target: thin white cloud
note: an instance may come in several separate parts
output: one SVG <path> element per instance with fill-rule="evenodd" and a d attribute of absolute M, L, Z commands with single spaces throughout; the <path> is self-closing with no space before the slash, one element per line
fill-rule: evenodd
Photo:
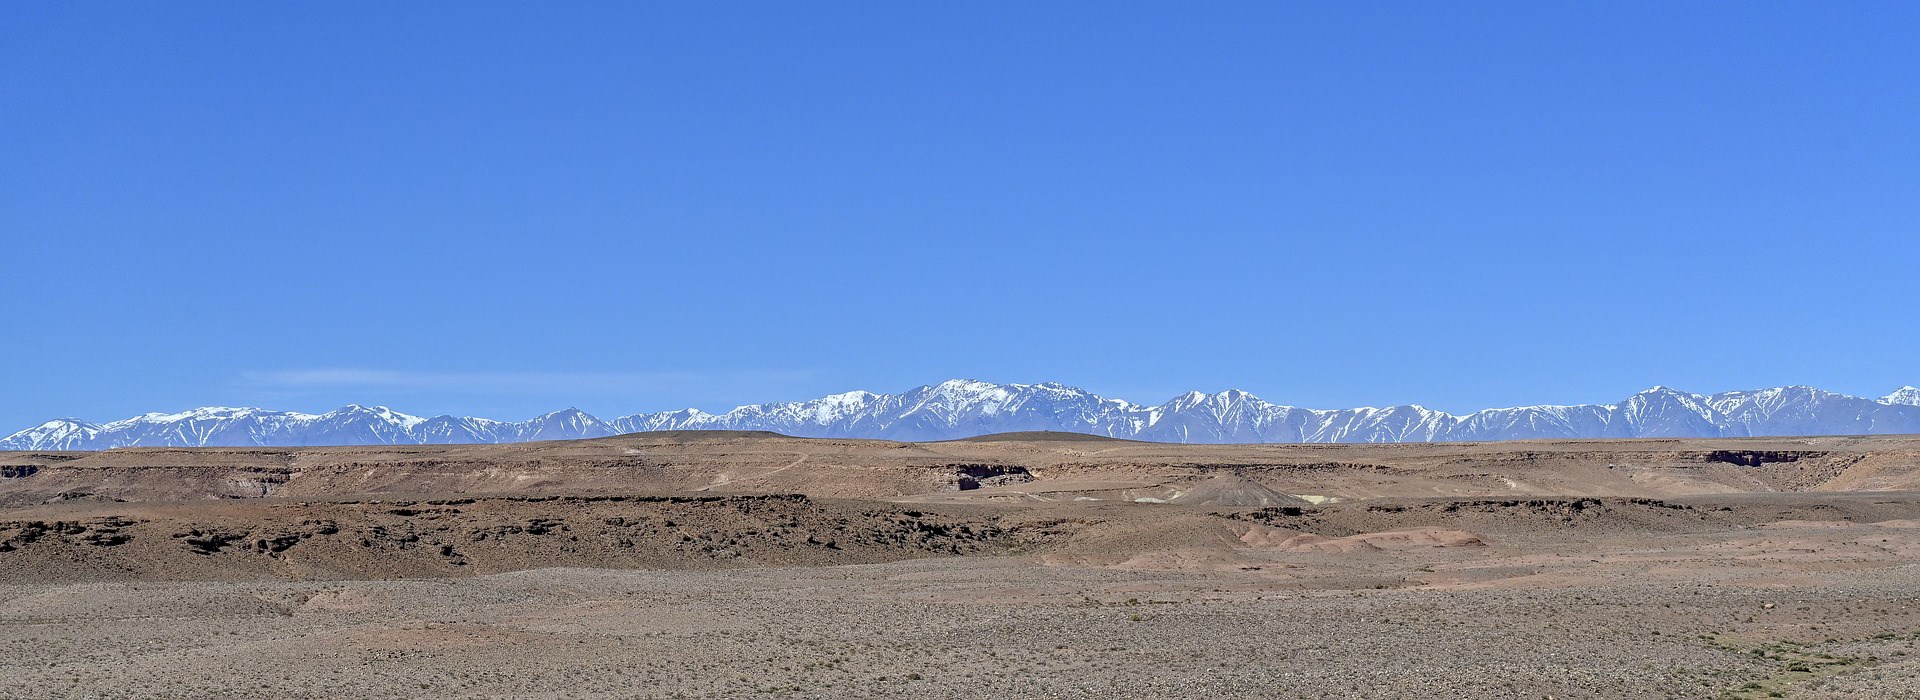
<path fill-rule="evenodd" d="M 343 389 L 427 390 L 442 392 L 502 394 L 528 394 L 686 391 L 705 389 L 732 389 L 748 385 L 776 387 L 809 381 L 816 373 L 801 371 L 683 372 L 515 372 L 437 373 L 354 368 L 305 369 L 248 371 L 240 373 L 240 382 L 251 388 L 263 390 Z"/>

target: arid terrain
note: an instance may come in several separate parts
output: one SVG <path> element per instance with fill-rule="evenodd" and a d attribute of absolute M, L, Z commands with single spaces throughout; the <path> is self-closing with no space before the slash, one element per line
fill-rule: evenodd
<path fill-rule="evenodd" d="M 0 453 L 0 625 L 15 652 L 0 658 L 0 698 L 218 698 L 1079 697 L 1914 698 L 1920 687 L 1920 436 L 1359 445 L 1175 445 L 1038 433 L 934 443 L 799 439 L 765 433 L 677 432 L 519 445 L 186 449 Z"/>

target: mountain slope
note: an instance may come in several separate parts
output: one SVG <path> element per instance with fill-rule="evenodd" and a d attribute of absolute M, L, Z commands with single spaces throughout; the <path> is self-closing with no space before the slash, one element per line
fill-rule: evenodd
<path fill-rule="evenodd" d="M 1880 402 L 1890 404 L 1920 406 L 1920 389 L 1912 386 L 1905 386 L 1881 399 Z"/>
<path fill-rule="evenodd" d="M 1459 416 L 1418 406 L 1317 410 L 1274 404 L 1243 391 L 1189 392 L 1157 406 L 1135 404 L 1056 383 L 1010 384 L 954 380 L 894 394 L 854 391 L 806 401 L 742 406 L 718 415 L 693 409 L 600 419 L 572 407 L 518 423 L 448 415 L 423 419 L 386 408 L 351 405 L 319 415 L 252 408 L 202 408 L 174 414 L 151 413 L 102 425 L 70 418 L 53 420 L 0 439 L 0 450 L 76 450 L 139 446 L 223 446 L 488 443 L 587 438 L 630 432 L 664 430 L 763 430 L 804 437 L 873 438 L 913 441 L 954 439 L 1001 432 L 1058 431 L 1155 441 L 1206 443 L 1337 443 L 1463 441 L 1565 438 L 1709 437 L 1783 435 L 1920 433 L 1920 389 L 1905 387 L 1877 401 L 1800 386 L 1700 395 L 1657 386 L 1612 404 L 1497 408 Z"/>

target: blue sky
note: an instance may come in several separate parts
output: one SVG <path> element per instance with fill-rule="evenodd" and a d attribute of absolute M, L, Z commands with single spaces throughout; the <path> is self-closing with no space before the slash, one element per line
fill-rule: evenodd
<path fill-rule="evenodd" d="M 207 404 L 323 410 L 349 402 L 515 419 L 570 405 L 601 414 L 803 398 L 846 389 L 898 390 L 947 378 L 1061 382 L 1155 403 L 1186 389 L 1244 388 L 1275 401 L 1323 408 L 1415 402 L 1452 411 L 1526 403 L 1609 401 L 1656 383 L 1703 391 L 1802 383 L 1875 396 L 1920 379 L 1920 51 L 1911 40 L 1920 7 L 1910 3 L 107 3 L 0 3 L 0 240 L 0 433 L 58 415 L 101 420 Z"/>

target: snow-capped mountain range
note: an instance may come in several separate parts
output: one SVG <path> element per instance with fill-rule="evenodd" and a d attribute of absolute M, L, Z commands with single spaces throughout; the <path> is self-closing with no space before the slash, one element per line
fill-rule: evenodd
<path fill-rule="evenodd" d="M 1055 430 L 1164 442 L 1220 443 L 1477 441 L 1546 438 L 1599 438 L 1920 433 L 1920 389 L 1905 387 L 1877 400 L 1800 386 L 1700 395 L 1657 386 L 1612 404 L 1502 408 L 1455 415 L 1418 406 L 1318 410 L 1273 404 L 1240 390 L 1186 393 L 1160 405 L 1135 404 L 1055 383 L 1006 384 L 956 379 L 891 395 L 857 391 L 800 402 L 749 405 L 716 415 L 695 409 L 630 415 L 606 421 L 572 408 L 517 422 L 447 416 L 423 418 L 385 408 L 350 405 L 321 415 L 251 408 L 202 408 L 171 414 L 154 413 L 102 424 L 59 418 L 0 439 L 0 450 L 87 450 L 137 446 L 260 446 L 494 443 L 586 438 L 655 430 L 764 430 L 804 437 L 878 438 L 917 441 L 951 439 L 1008 431 Z"/>

